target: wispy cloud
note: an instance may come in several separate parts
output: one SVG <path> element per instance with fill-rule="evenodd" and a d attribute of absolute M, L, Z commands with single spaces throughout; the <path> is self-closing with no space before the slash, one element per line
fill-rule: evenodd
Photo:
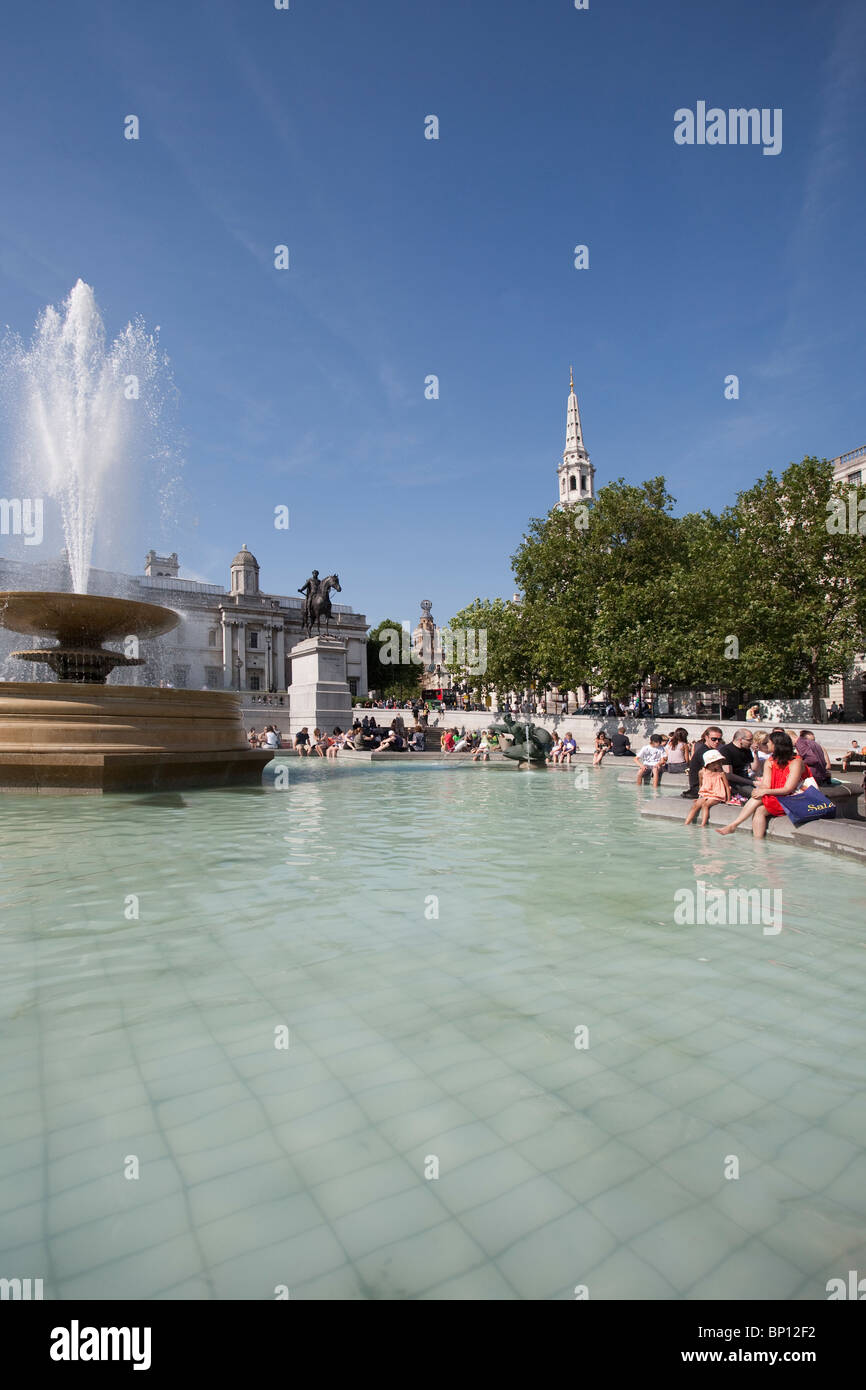
<path fill-rule="evenodd" d="M 815 272 L 819 243 L 832 221 L 844 214 L 844 200 L 850 185 L 853 140 L 860 144 L 855 104 L 863 100 L 863 75 L 866 70 L 866 9 L 860 0 L 852 0 L 838 16 L 835 36 L 820 69 L 820 117 L 807 159 L 799 214 L 793 225 L 784 256 L 790 271 L 790 286 L 786 316 L 777 335 L 776 346 L 765 361 L 755 366 L 756 374 L 766 380 L 780 380 L 801 373 L 814 358 L 816 346 L 814 324 L 809 306 L 815 291 Z"/>

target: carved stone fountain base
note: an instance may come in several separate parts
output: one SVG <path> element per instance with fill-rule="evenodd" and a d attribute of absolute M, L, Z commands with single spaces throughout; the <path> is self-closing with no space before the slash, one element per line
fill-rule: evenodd
<path fill-rule="evenodd" d="M 71 682 L 9 682 L 0 684 L 0 791 L 49 794 L 168 790 L 260 784 L 262 769 L 273 757 L 272 750 L 251 750 L 246 746 L 239 697 L 229 692 L 200 692 L 163 688 L 80 684 Z"/>

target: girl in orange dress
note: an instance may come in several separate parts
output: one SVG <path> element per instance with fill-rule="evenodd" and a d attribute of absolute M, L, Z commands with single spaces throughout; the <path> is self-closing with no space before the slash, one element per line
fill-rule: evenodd
<path fill-rule="evenodd" d="M 730 786 L 726 775 L 722 769 L 724 758 L 719 750 L 712 749 L 704 754 L 704 766 L 701 770 L 699 781 L 699 794 L 686 816 L 685 824 L 689 826 L 694 820 L 701 810 L 701 827 L 707 826 L 711 806 L 730 801 L 731 795 Z"/>

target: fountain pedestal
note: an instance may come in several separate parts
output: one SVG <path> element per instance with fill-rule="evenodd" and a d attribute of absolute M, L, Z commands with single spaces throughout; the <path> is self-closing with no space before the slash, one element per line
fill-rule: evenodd
<path fill-rule="evenodd" d="M 0 685 L 0 792 L 61 793 L 101 793 L 260 784 L 262 767 L 273 758 L 272 750 L 250 750 L 245 741 L 239 696 L 226 692 L 201 692 L 125 686 L 98 686 L 68 682 L 43 683 L 10 682 Z"/>
<path fill-rule="evenodd" d="M 59 644 L 17 653 L 19 659 L 45 663 L 67 679 L 51 682 L 6 682 L 0 685 L 0 792 L 93 793 L 260 784 L 262 767 L 273 758 L 272 750 L 251 750 L 246 741 L 239 695 L 232 693 L 104 684 L 112 667 L 143 664 L 141 657 L 121 655 L 102 646 L 104 641 L 132 639 L 128 644 L 137 652 L 137 641 L 172 630 L 179 620 L 175 612 L 160 606 L 101 596 L 37 593 L 0 593 L 0 625 L 15 631 L 56 637 Z"/>
<path fill-rule="evenodd" d="M 335 726 L 344 730 L 352 725 L 351 697 L 346 674 L 347 666 L 347 643 L 336 639 L 317 636 L 302 641 L 291 650 L 292 672 L 289 692 L 290 706 L 290 729 L 292 736 L 305 726 L 311 733 L 317 727 L 330 734 Z"/>

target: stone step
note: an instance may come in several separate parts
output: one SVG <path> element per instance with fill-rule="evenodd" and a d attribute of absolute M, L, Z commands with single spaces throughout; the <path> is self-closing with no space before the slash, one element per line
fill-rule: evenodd
<path fill-rule="evenodd" d="M 767 826 L 767 838 L 781 840 L 809 848 L 823 849 L 866 863 L 866 824 L 838 817 L 845 815 L 840 807 L 836 820 L 820 820 L 795 828 L 787 816 L 772 818 Z M 646 802 L 641 808 L 641 817 L 680 823 L 685 831 L 701 830 L 701 826 L 684 827 L 686 803 L 681 801 L 678 805 L 672 798 L 660 796 Z M 729 805 L 719 805 L 711 808 L 708 830 L 712 827 L 731 823 L 740 808 Z M 752 835 L 750 826 L 747 821 L 737 830 L 737 835 Z"/>
<path fill-rule="evenodd" d="M 858 819 L 864 817 L 864 796 L 858 785 L 835 779 L 829 786 L 821 788 L 822 793 L 839 805 L 837 815 L 847 819 Z M 641 786 L 655 792 L 655 796 L 678 800 L 685 808 L 687 799 L 682 797 L 682 793 L 688 785 L 686 776 L 666 777 L 663 773 L 659 788 L 653 790 L 651 782 L 646 778 Z M 636 775 L 626 774 L 619 776 L 619 783 L 637 788 Z"/>

